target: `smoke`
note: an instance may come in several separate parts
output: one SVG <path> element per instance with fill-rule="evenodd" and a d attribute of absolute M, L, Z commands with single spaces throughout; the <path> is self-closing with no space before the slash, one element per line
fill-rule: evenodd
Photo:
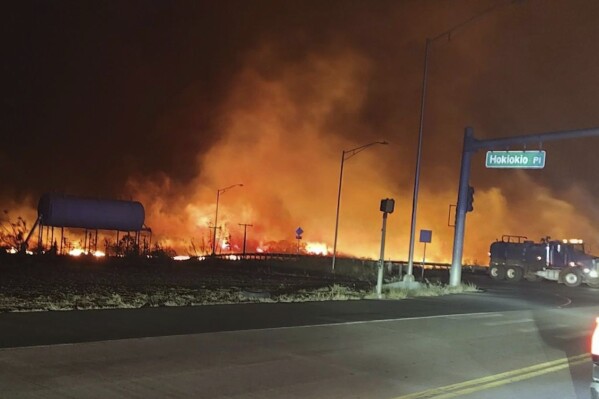
<path fill-rule="evenodd" d="M 305 233 L 305 239 L 312 242 L 331 242 L 335 216 L 341 149 L 358 146 L 331 130 L 331 120 L 341 113 L 350 115 L 360 110 L 366 98 L 365 83 L 369 70 L 368 61 L 353 52 L 335 50 L 327 55 L 312 54 L 299 63 L 288 64 L 280 63 L 277 71 L 264 72 L 264 68 L 274 63 L 272 49 L 266 46 L 249 56 L 247 66 L 234 77 L 231 92 L 221 106 L 217 117 L 220 136 L 210 151 L 198 154 L 197 178 L 185 188 L 175 187 L 166 179 L 160 184 L 131 183 L 132 195 L 147 204 L 149 217 L 148 224 L 165 236 L 178 237 L 179 242 L 200 235 L 209 236 L 215 210 L 216 191 L 241 182 L 244 187 L 234 187 L 219 195 L 219 226 L 223 225 L 229 233 L 234 233 L 239 246 L 240 223 L 253 224 L 250 234 L 253 252 L 270 242 L 285 240 L 293 242 L 296 228 L 301 226 Z M 386 148 L 372 148 L 347 164 L 343 190 L 344 222 L 340 223 L 341 228 L 352 226 L 358 231 L 345 240 L 339 240 L 348 247 L 367 248 L 377 241 L 378 199 L 393 195 L 384 170 L 384 162 L 375 162 L 391 152 Z"/>

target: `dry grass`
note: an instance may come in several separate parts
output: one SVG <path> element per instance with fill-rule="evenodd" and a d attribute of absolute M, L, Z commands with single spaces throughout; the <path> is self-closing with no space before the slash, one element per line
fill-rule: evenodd
<path fill-rule="evenodd" d="M 248 297 L 240 290 L 233 288 L 210 290 L 202 290 L 183 288 L 158 289 L 151 293 L 127 293 L 126 295 L 104 292 L 81 294 L 40 295 L 15 296 L 0 294 L 0 311 L 11 312 L 74 310 L 156 307 L 167 306 L 192 306 L 222 304 L 251 303 L 283 303 L 321 301 L 340 301 L 370 299 L 378 299 L 376 293 L 357 290 L 341 285 L 335 284 L 331 286 L 310 290 L 302 290 L 292 293 L 260 297 Z M 450 287 L 436 283 L 426 284 L 418 289 L 384 289 L 382 299 L 393 300 L 398 300 L 414 297 L 430 297 L 478 291 L 477 287 L 471 284 L 465 284 L 455 287 Z"/>
<path fill-rule="evenodd" d="M 411 297 L 433 297 L 470 292 L 479 292 L 478 288 L 473 284 L 469 283 L 463 284 L 456 286 L 450 286 L 439 283 L 428 283 L 428 282 L 421 285 L 421 287 L 417 289 L 396 288 L 392 289 L 387 288 L 383 290 L 382 295 L 383 299 L 403 299 Z M 368 298 L 377 298 L 376 292 L 368 295 Z"/>

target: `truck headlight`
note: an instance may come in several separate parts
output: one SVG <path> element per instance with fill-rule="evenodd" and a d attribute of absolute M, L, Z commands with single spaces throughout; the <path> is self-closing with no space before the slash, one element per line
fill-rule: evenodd
<path fill-rule="evenodd" d="M 595 278 L 599 277 L 599 273 L 595 270 L 592 270 L 589 272 L 589 276 L 593 278 Z"/>

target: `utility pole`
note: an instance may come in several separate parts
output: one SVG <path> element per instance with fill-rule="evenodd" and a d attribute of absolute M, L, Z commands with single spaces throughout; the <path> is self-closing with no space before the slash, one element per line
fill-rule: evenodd
<path fill-rule="evenodd" d="M 243 257 L 245 257 L 246 253 L 246 243 L 247 231 L 247 227 L 253 227 L 253 225 L 251 224 L 244 224 L 240 223 L 239 226 L 243 226 L 244 228 L 243 248 Z"/>

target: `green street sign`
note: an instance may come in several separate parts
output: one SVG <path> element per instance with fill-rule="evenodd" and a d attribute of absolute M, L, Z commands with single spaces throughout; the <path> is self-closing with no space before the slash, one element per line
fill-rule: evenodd
<path fill-rule="evenodd" d="M 545 165 L 546 152 L 543 150 L 534 150 L 530 151 L 487 151 L 486 156 L 486 168 L 507 168 L 530 169 L 542 169 Z"/>

